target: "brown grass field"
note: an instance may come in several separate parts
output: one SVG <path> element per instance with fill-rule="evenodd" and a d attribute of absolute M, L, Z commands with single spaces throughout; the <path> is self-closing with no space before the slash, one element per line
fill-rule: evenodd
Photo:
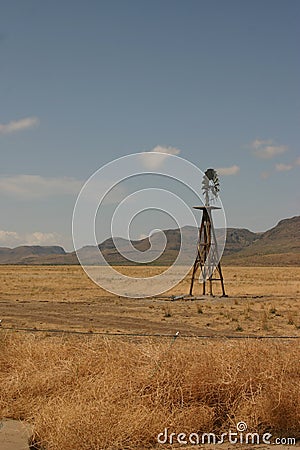
<path fill-rule="evenodd" d="M 90 281 L 80 267 L 44 267 L 2 266 L 0 270 L 0 317 L 3 321 L 0 331 L 0 416 L 25 420 L 33 425 L 34 441 L 47 450 L 138 450 L 179 447 L 157 443 L 157 434 L 168 428 L 169 432 L 199 433 L 235 431 L 236 422 L 243 421 L 247 423 L 249 432 L 271 433 L 273 437 L 293 437 L 300 440 L 300 341 L 300 322 L 298 304 L 300 289 L 300 268 L 224 267 L 224 274 L 228 298 L 207 297 L 196 300 L 172 301 L 168 298 L 128 299 L 108 294 Z M 187 293 L 189 282 L 188 278 L 170 292 L 174 294 Z M 121 268 L 135 275 L 142 274 L 142 267 Z M 71 331 L 83 331 L 87 334 L 50 333 L 61 329 Z M 134 333 L 141 334 L 168 335 L 155 337 L 121 336 Z M 161 269 L 152 267 L 146 269 L 149 274 Z M 249 338 L 254 336 L 275 337 L 274 339 Z M 19 328 L 32 328 L 31 332 L 18 331 Z M 180 330 L 180 335 L 176 340 L 170 337 Z M 200 339 L 201 335 L 212 336 L 212 339 Z M 279 336 L 291 337 L 279 340 Z M 242 448 L 253 448 L 250 444 Z"/>
<path fill-rule="evenodd" d="M 205 297 L 199 300 L 189 300 L 171 301 L 167 298 L 128 299 L 109 294 L 93 283 L 79 266 L 0 266 L 0 316 L 3 320 L 3 327 L 28 327 L 40 329 L 53 329 L 82 330 L 92 332 L 140 333 L 163 334 L 179 331 L 183 334 L 256 335 L 279 335 L 300 336 L 300 318 L 298 301 L 300 297 L 300 267 L 283 268 L 277 267 L 227 267 L 223 268 L 228 298 L 216 297 Z M 163 269 L 156 267 L 124 267 L 120 269 L 132 276 L 140 276 L 146 273 L 152 275 Z M 184 294 L 188 293 L 190 279 L 187 278 L 167 294 Z M 195 294 L 201 292 L 201 285 L 195 283 Z"/>

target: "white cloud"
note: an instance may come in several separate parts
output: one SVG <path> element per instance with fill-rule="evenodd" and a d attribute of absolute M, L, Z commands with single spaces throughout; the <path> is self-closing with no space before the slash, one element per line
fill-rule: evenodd
<path fill-rule="evenodd" d="M 266 171 L 261 172 L 261 175 L 260 175 L 262 179 L 268 179 L 270 175 L 270 173 Z"/>
<path fill-rule="evenodd" d="M 43 177 L 39 175 L 18 175 L 14 176 L 0 176 L 0 194 L 7 194 L 26 199 L 37 198 L 42 198 L 48 196 L 70 194 L 78 194 L 81 188 L 83 183 L 77 179 L 65 177 L 56 178 L 52 177 Z"/>
<path fill-rule="evenodd" d="M 60 235 L 56 233 L 51 233 L 36 232 L 29 234 L 25 235 L 25 240 L 26 238 L 27 245 L 57 245 L 58 241 L 62 238 L 61 237 Z"/>
<path fill-rule="evenodd" d="M 240 167 L 236 165 L 234 165 L 230 167 L 225 167 L 216 169 L 216 170 L 219 175 L 226 176 L 235 175 L 240 171 Z"/>
<path fill-rule="evenodd" d="M 278 146 L 273 146 L 275 145 L 271 146 L 267 146 L 261 149 L 256 152 L 256 155 L 262 158 L 267 159 L 273 158 L 275 156 L 284 153 L 288 150 L 288 147 L 284 145 Z"/>
<path fill-rule="evenodd" d="M 39 199 L 56 196 L 70 195 L 77 196 L 84 184 L 84 181 L 69 177 L 43 177 L 39 175 L 20 175 L 11 176 L 0 176 L 0 195 L 4 195 L 25 200 L 30 200 Z M 89 199 L 93 200 L 97 199 L 100 200 L 105 193 L 105 197 L 103 201 L 103 205 L 113 204 L 118 203 L 123 200 L 126 194 L 126 189 L 122 186 L 117 185 L 111 190 L 111 180 L 102 180 L 95 180 L 90 186 L 85 188 L 85 192 Z"/>
<path fill-rule="evenodd" d="M 140 156 L 142 163 L 146 168 L 151 169 L 156 169 L 160 167 L 164 162 L 166 158 L 170 155 L 177 155 L 181 152 L 178 148 L 172 147 L 171 146 L 167 147 L 158 145 L 151 150 L 147 152 L 142 153 Z"/>
<path fill-rule="evenodd" d="M 11 121 L 9 123 L 5 124 L 0 124 L 0 134 L 8 134 L 28 129 L 32 128 L 38 125 L 40 120 L 36 117 L 27 117 L 19 120 Z"/>
<path fill-rule="evenodd" d="M 287 164 L 283 163 L 279 163 L 275 165 L 275 168 L 277 172 L 281 172 L 288 171 L 292 170 L 293 168 L 299 166 L 300 164 L 300 157 L 299 157 L 292 163 Z"/>
<path fill-rule="evenodd" d="M 265 159 L 270 159 L 277 155 L 284 153 L 289 149 L 286 145 L 276 145 L 272 139 L 265 140 L 255 139 L 250 145 L 250 147 L 254 150 L 254 154 L 260 158 Z"/>
<path fill-rule="evenodd" d="M 6 246 L 10 247 L 18 245 L 20 241 L 19 238 L 19 234 L 15 232 L 9 231 L 0 230 L 0 246 Z"/>
<path fill-rule="evenodd" d="M 272 145 L 273 141 L 271 139 L 265 140 L 255 139 L 250 145 L 252 148 L 257 150 L 258 149 L 265 146 Z"/>
<path fill-rule="evenodd" d="M 293 165 L 292 164 L 288 164 L 278 163 L 275 167 L 277 172 L 287 171 L 291 170 L 293 167 Z"/>
<path fill-rule="evenodd" d="M 48 233 L 38 232 L 28 233 L 24 234 L 12 231 L 0 230 L 0 246 L 10 247 L 14 247 L 22 245 L 59 245 L 62 240 L 62 236 L 57 233 Z"/>

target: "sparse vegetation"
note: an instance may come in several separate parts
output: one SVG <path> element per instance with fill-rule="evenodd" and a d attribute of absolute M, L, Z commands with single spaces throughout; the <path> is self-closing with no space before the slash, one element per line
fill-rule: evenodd
<path fill-rule="evenodd" d="M 203 314 L 203 309 L 201 305 L 197 305 L 197 313 L 199 314 Z"/>
<path fill-rule="evenodd" d="M 288 325 L 294 325 L 294 319 L 292 315 L 290 314 L 288 317 Z"/>
<path fill-rule="evenodd" d="M 268 331 L 269 329 L 269 318 L 267 313 L 264 309 L 262 317 L 262 328 L 264 331 Z"/>
<path fill-rule="evenodd" d="M 172 316 L 171 309 L 169 306 L 165 306 L 163 309 L 164 313 L 164 317 L 167 317 L 168 318 Z"/>

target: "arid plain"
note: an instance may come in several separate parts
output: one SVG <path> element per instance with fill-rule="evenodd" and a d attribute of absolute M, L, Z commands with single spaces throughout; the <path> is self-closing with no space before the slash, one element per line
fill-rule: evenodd
<path fill-rule="evenodd" d="M 190 276 L 163 296 L 155 298 L 131 299 L 109 294 L 93 283 L 79 266 L 1 266 L 0 271 L 0 317 L 2 321 L 0 329 L 0 418 L 20 419 L 30 426 L 32 433 L 30 448 L 52 450 L 143 450 L 163 448 L 178 448 L 178 444 L 160 445 L 156 437 L 166 428 L 175 433 L 215 433 L 219 436 L 243 420 L 251 433 L 271 433 L 273 440 L 291 438 L 299 443 L 300 415 L 299 346 L 300 318 L 298 306 L 300 289 L 300 267 L 238 267 L 228 266 L 223 268 L 227 297 L 209 297 L 201 297 L 201 284 L 195 287 L 196 300 L 174 300 L 174 296 L 188 293 Z M 162 271 L 163 267 L 120 267 L 119 271 L 136 277 L 153 275 Z M 238 449 L 254 447 L 240 444 Z M 172 338 L 178 330 L 180 335 L 176 340 Z M 202 339 L 198 336 L 210 337 L 214 339 Z M 84 334 L 63 333 L 73 331 Z"/>
<path fill-rule="evenodd" d="M 223 268 L 227 297 L 219 297 L 218 285 L 215 286 L 216 297 L 201 297 L 201 285 L 196 282 L 194 292 L 198 300 L 172 300 L 172 296 L 188 293 L 190 280 L 189 275 L 178 285 L 161 297 L 141 299 L 131 299 L 110 294 L 92 282 L 79 266 L 1 266 L 0 271 L 0 317 L 2 321 L 2 327 L 73 330 L 90 332 L 158 334 L 171 333 L 178 331 L 183 334 L 204 335 L 285 335 L 295 336 L 300 334 L 300 315 L 299 308 L 300 286 L 300 267 L 238 267 L 228 266 Z M 131 276 L 152 276 L 163 271 L 163 267 L 119 267 L 120 271 Z"/>

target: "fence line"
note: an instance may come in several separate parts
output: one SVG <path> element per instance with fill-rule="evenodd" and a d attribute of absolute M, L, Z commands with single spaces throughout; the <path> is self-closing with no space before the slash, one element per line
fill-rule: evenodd
<path fill-rule="evenodd" d="M 287 336 L 265 335 L 207 335 L 203 334 L 199 335 L 186 335 L 179 332 L 174 333 L 170 334 L 138 333 L 122 333 L 112 332 L 110 333 L 98 331 L 67 330 L 63 329 L 40 329 L 36 328 L 14 327 L 9 327 L 1 326 L 0 331 L 2 330 L 19 332 L 20 331 L 31 333 L 36 333 L 71 334 L 91 336 L 116 337 L 142 337 L 165 338 L 171 338 L 178 337 L 186 339 L 261 339 L 283 339 L 287 340 L 292 339 L 300 339 L 300 335 L 298 336 L 293 336 L 285 335 Z"/>

